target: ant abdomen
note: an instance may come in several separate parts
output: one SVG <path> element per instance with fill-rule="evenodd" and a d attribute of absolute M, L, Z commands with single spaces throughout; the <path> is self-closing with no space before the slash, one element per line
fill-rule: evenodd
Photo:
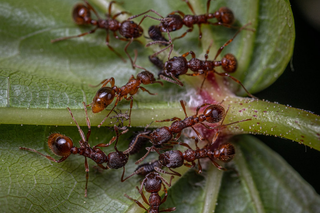
<path fill-rule="evenodd" d="M 228 8 L 226 7 L 221 7 L 215 14 L 215 18 L 219 21 L 217 22 L 223 22 L 221 23 L 229 25 L 233 24 L 234 20 L 235 20 L 233 12 Z"/>
<path fill-rule="evenodd" d="M 81 4 L 78 4 L 74 6 L 72 15 L 75 22 L 75 23 L 79 25 L 90 24 L 91 20 L 91 15 L 90 11 L 85 5 Z"/>
<path fill-rule="evenodd" d="M 188 69 L 188 63 L 185 57 L 180 56 L 178 57 L 174 56 L 176 57 L 171 58 L 169 61 L 165 62 L 165 68 L 168 73 L 172 73 L 174 76 L 178 77 L 180 75 L 187 73 Z"/>
<path fill-rule="evenodd" d="M 225 55 L 221 60 L 221 65 L 223 69 L 226 73 L 232 73 L 236 71 L 237 67 L 237 61 L 234 55 L 229 53 Z"/>
<path fill-rule="evenodd" d="M 68 137 L 58 133 L 54 133 L 50 135 L 48 139 L 48 145 L 49 147 L 55 155 L 63 157 L 65 156 L 69 156 L 71 154 L 71 150 L 73 146 L 73 144 L 72 140 Z"/>
<path fill-rule="evenodd" d="M 152 39 L 154 41 L 159 41 L 168 42 L 168 40 L 164 37 L 163 36 L 159 26 L 153 25 L 151 26 L 150 26 L 148 30 L 148 34 L 151 40 Z M 163 45 L 167 46 L 169 44 L 161 43 L 161 45 Z M 150 60 L 150 55 L 149 58 Z"/>
<path fill-rule="evenodd" d="M 170 168 L 177 168 L 182 166 L 184 162 L 183 153 L 181 151 L 177 150 L 171 150 L 164 153 L 159 156 L 159 162 L 164 166 Z"/>
<path fill-rule="evenodd" d="M 107 164 L 109 168 L 116 169 L 121 168 L 125 166 L 128 160 L 128 155 L 126 155 L 121 152 L 112 152 L 108 154 L 108 160 Z"/>
<path fill-rule="evenodd" d="M 140 37 L 143 33 L 143 29 L 137 24 L 132 21 L 123 21 L 119 30 L 119 33 L 126 38 L 136 38 Z"/>
<path fill-rule="evenodd" d="M 99 89 L 93 99 L 92 106 L 92 112 L 95 113 L 101 112 L 103 110 L 110 104 L 111 104 L 115 96 L 115 91 L 110 87 L 103 87 Z"/>
<path fill-rule="evenodd" d="M 217 123 L 221 121 L 225 115 L 225 111 L 224 107 L 223 107 L 219 105 L 209 105 L 211 106 L 207 107 L 203 113 L 203 114 L 205 117 L 207 122 L 212 123 Z"/>
<path fill-rule="evenodd" d="M 234 157 L 235 153 L 235 149 L 233 145 L 230 143 L 227 143 L 219 145 L 218 150 L 217 148 L 214 152 L 214 157 L 220 160 L 220 161 L 227 162 L 231 161 Z"/>

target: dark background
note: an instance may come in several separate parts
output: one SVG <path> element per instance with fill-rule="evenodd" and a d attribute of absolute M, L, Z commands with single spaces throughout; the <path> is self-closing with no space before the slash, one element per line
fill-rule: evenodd
<path fill-rule="evenodd" d="M 294 17 L 296 30 L 296 37 L 294 51 L 292 60 L 293 70 L 291 69 L 291 65 L 289 64 L 284 72 L 277 81 L 268 88 L 259 93 L 255 94 L 258 98 L 280 103 L 285 105 L 288 104 L 296 108 L 304 109 L 320 115 L 319 103 L 320 67 L 320 31 L 318 31 L 309 23 L 307 18 L 301 9 L 300 5 L 297 4 L 298 0 L 294 1 L 291 1 Z M 320 194 L 320 152 L 292 141 L 273 137 L 263 136 L 256 136 L 261 140 L 278 153 L 308 182 L 314 187 L 318 194 Z"/>

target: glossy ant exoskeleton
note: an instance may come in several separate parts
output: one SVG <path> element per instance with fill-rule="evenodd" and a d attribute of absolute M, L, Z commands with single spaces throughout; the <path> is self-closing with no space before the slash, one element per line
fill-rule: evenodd
<path fill-rule="evenodd" d="M 234 55 L 229 53 L 224 56 L 220 61 L 216 61 L 216 59 L 220 54 L 225 47 L 233 41 L 238 34 L 243 28 L 241 28 L 233 37 L 233 38 L 227 41 L 224 45 L 220 47 L 215 56 L 213 60 L 208 60 L 208 56 L 211 46 L 212 42 L 208 48 L 205 55 L 205 60 L 197 59 L 195 53 L 192 51 L 190 51 L 182 55 L 183 56 L 174 57 L 165 62 L 164 69 L 160 72 L 159 77 L 164 80 L 178 85 L 183 86 L 183 83 L 177 78 L 181 75 L 196 76 L 204 74 L 204 79 L 201 84 L 200 89 L 202 89 L 204 83 L 209 73 L 211 72 L 218 75 L 228 77 L 240 85 L 246 92 L 249 96 L 256 99 L 244 86 L 239 80 L 229 74 L 235 72 L 237 68 L 237 61 Z M 216 66 L 221 66 L 225 72 L 220 73 L 215 70 Z M 160 62 L 156 59 L 149 60 L 157 66 Z M 192 57 L 188 62 L 186 58 L 190 54 Z M 187 74 L 189 68 L 194 73 L 190 74 Z M 159 52 L 154 54 L 157 55 Z"/>
<path fill-rule="evenodd" d="M 167 190 L 165 184 L 167 184 L 170 188 L 173 177 L 172 175 L 169 183 L 157 173 L 156 172 L 152 172 L 148 174 L 147 174 L 143 181 L 142 182 L 140 188 L 136 187 L 139 192 L 141 195 L 144 201 L 150 208 L 148 209 L 141 203 L 137 200 L 130 197 L 126 194 L 124 194 L 124 196 L 133 201 L 148 212 L 148 213 L 169 212 L 177 210 L 175 209 L 177 208 L 173 207 L 165 209 L 159 211 L 159 209 L 160 205 L 164 203 L 166 201 L 167 197 Z M 161 186 L 163 186 L 165 193 L 163 200 L 158 193 L 161 189 Z M 145 186 L 145 190 L 150 193 L 149 200 L 146 198 L 142 190 L 143 190 L 143 186 Z"/>
<path fill-rule="evenodd" d="M 195 115 L 188 117 L 186 111 L 185 104 L 181 99 L 180 103 L 182 107 L 185 114 L 185 119 L 183 120 L 177 117 L 160 121 L 155 122 L 161 122 L 174 121 L 169 127 L 165 126 L 157 129 L 148 134 L 144 134 L 142 133 L 138 134 L 135 141 L 128 149 L 124 151 L 125 154 L 130 153 L 131 150 L 135 148 L 135 145 L 140 137 L 144 137 L 149 139 L 152 144 L 152 146 L 148 148 L 148 152 L 140 159 L 135 163 L 137 164 L 141 162 L 150 152 L 156 150 L 161 146 L 164 148 L 170 148 L 175 144 L 179 144 L 183 145 L 183 143 L 178 143 L 177 141 L 180 137 L 183 129 L 190 127 L 194 130 L 198 137 L 202 140 L 203 138 L 199 132 L 193 127 L 196 124 L 202 124 L 205 128 L 213 130 L 214 129 L 218 129 L 220 130 L 230 125 L 242 122 L 251 120 L 252 119 L 247 119 L 230 123 L 228 124 L 223 124 L 224 119 L 228 111 L 227 111 L 219 104 L 216 105 L 214 104 L 205 103 L 198 107 L 197 107 Z M 221 124 L 214 127 L 209 126 L 203 122 L 206 122 L 213 124 L 221 122 Z M 202 114 L 198 115 L 200 109 L 205 106 L 208 106 Z"/>
<path fill-rule="evenodd" d="M 108 114 L 98 126 L 99 128 L 103 124 L 106 119 L 122 99 L 131 100 L 130 104 L 129 121 L 129 127 L 131 123 L 131 111 L 133 104 L 133 97 L 138 91 L 140 89 L 145 92 L 147 92 L 151 95 L 155 95 L 154 93 L 150 93 L 148 90 L 141 86 L 141 84 L 145 85 L 157 83 L 163 85 L 163 83 L 155 80 L 154 75 L 150 72 L 145 70 L 139 73 L 136 78 L 132 75 L 128 82 L 124 86 L 120 87 L 115 86 L 115 81 L 113 77 L 104 80 L 98 85 L 102 84 L 101 88 L 97 92 L 93 99 L 93 102 L 88 105 L 92 107 L 92 113 L 96 113 L 100 112 L 110 105 L 116 96 L 115 104 Z M 110 81 L 111 87 L 105 87 Z"/>
<path fill-rule="evenodd" d="M 23 150 L 26 150 L 37 153 L 56 163 L 60 163 L 64 161 L 72 154 L 78 154 L 84 156 L 85 158 L 86 183 L 85 188 L 85 197 L 87 197 L 87 189 L 89 174 L 89 169 L 87 161 L 87 157 L 95 161 L 100 168 L 108 169 L 101 164 L 108 163 L 108 167 L 113 160 L 109 153 L 108 157 L 102 150 L 98 149 L 98 145 L 91 148 L 88 142 L 91 132 L 91 125 L 89 120 L 85 103 L 83 102 L 86 116 L 86 122 L 88 127 L 88 131 L 86 137 L 85 137 L 84 133 L 73 116 L 73 115 L 69 107 L 67 108 L 71 116 L 77 127 L 81 137 L 81 139 L 79 142 L 80 146 L 79 148 L 74 146 L 71 138 L 64 135 L 58 133 L 54 133 L 49 136 L 48 141 L 48 145 L 52 152 L 56 155 L 61 157 L 61 159 L 57 160 L 48 155 L 43 154 L 34 149 L 22 147 L 18 147 Z M 115 149 L 118 139 L 118 131 L 117 127 L 115 127 L 117 134 L 117 138 L 114 137 L 110 140 L 109 145 L 112 144 L 116 139 Z"/>
<path fill-rule="evenodd" d="M 133 39 L 140 37 L 143 33 L 143 29 L 137 24 L 132 21 L 127 20 L 122 22 L 117 21 L 116 19 L 119 15 L 128 14 L 130 13 L 123 11 L 113 15 L 111 15 L 111 7 L 115 0 L 110 2 L 106 19 L 102 19 L 98 14 L 94 8 L 85 0 L 84 1 L 85 4 L 80 3 L 74 6 L 72 14 L 74 22 L 79 25 L 92 25 L 96 27 L 88 32 L 86 32 L 78 35 L 59 38 L 50 41 L 53 43 L 59 41 L 83 36 L 94 33 L 98 28 L 107 30 L 106 44 L 110 50 L 114 52 L 117 55 L 125 62 L 125 59 L 117 52 L 114 49 L 109 43 L 109 30 L 112 31 L 115 38 L 124 41 L 129 41 L 127 45 L 126 45 L 124 49 L 131 62 L 134 70 L 133 62 L 131 57 L 127 51 L 128 46 L 132 43 Z M 94 13 L 98 19 L 97 21 L 91 18 L 91 11 Z M 124 38 L 119 37 L 115 32 L 119 31 L 120 35 L 124 37 Z"/>

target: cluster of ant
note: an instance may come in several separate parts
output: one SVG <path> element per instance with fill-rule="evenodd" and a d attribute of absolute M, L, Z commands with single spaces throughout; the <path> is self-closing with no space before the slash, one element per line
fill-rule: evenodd
<path fill-rule="evenodd" d="M 83 103 L 85 112 L 88 131 L 86 136 L 73 116 L 71 109 L 67 108 L 78 129 L 81 137 L 79 149 L 73 145 L 72 139 L 59 133 L 54 133 L 49 136 L 48 145 L 54 154 L 62 158 L 57 160 L 48 155 L 43 154 L 33 149 L 23 147 L 19 149 L 35 152 L 57 163 L 63 162 L 72 154 L 78 154 L 85 157 L 85 167 L 86 175 L 85 196 L 87 196 L 87 189 L 89 174 L 87 158 L 92 159 L 101 169 L 116 169 L 123 168 L 121 183 L 136 174 L 145 176 L 139 188 L 136 186 L 144 201 L 150 208 L 146 208 L 138 201 L 125 194 L 127 198 L 135 202 L 142 208 L 149 212 L 166 212 L 175 211 L 175 207 L 159 210 L 159 206 L 167 200 L 167 190 L 165 184 L 170 187 L 173 176 L 182 176 L 173 169 L 183 166 L 195 167 L 198 159 L 198 172 L 202 171 L 200 159 L 207 158 L 220 170 L 226 170 L 215 161 L 229 162 L 234 158 L 235 150 L 231 143 L 225 143 L 218 146 L 213 146 L 221 131 L 229 125 L 250 120 L 248 119 L 227 124 L 223 124 L 227 112 L 221 104 L 215 104 L 205 103 L 197 107 L 195 115 L 187 117 L 184 101 L 179 101 L 186 116 L 183 120 L 177 117 L 155 122 L 162 122 L 175 121 L 169 126 L 163 126 L 152 131 L 146 129 L 135 136 L 131 141 L 127 150 L 119 152 L 117 145 L 120 135 L 124 134 L 129 130 L 124 126 L 113 126 L 116 134 L 108 143 L 102 143 L 92 147 L 88 143 L 91 132 L 91 126 L 86 107 L 91 107 L 93 113 L 98 113 L 106 108 L 116 99 L 113 107 L 98 127 L 102 125 L 122 99 L 130 100 L 130 110 L 128 115 L 129 127 L 131 123 L 131 113 L 133 102 L 133 97 L 139 89 L 152 95 L 156 95 L 141 86 L 156 83 L 163 85 L 162 81 L 157 81 L 152 73 L 145 69 L 135 64 L 127 50 L 134 39 L 142 36 L 143 30 L 140 25 L 146 17 L 161 21 L 158 26 L 151 26 L 148 31 L 150 39 L 154 40 L 146 45 L 161 44 L 167 46 L 148 58 L 155 65 L 160 68 L 159 79 L 183 86 L 182 82 L 178 79 L 181 74 L 195 76 L 205 74 L 201 87 L 210 72 L 230 78 L 242 86 L 249 96 L 253 97 L 245 88 L 240 81 L 229 75 L 237 70 L 237 61 L 234 55 L 228 53 L 219 61 L 215 60 L 222 51 L 236 36 L 243 29 L 254 30 L 241 27 L 232 39 L 228 40 L 217 52 L 214 60 L 208 60 L 210 45 L 203 60 L 197 59 L 195 53 L 191 51 L 177 57 L 170 58 L 170 53 L 166 62 L 162 62 L 156 55 L 171 47 L 171 53 L 174 39 L 183 38 L 186 34 L 192 31 L 194 25 L 199 25 L 199 40 L 202 36 L 201 24 L 221 25 L 226 27 L 233 28 L 234 16 L 230 9 L 223 7 L 213 13 L 209 13 L 209 9 L 211 0 L 207 0 L 207 13 L 202 15 L 196 15 L 190 3 L 184 0 L 194 15 L 186 15 L 180 11 L 174 11 L 164 18 L 153 9 L 133 16 L 122 22 L 116 20 L 117 16 L 128 13 L 124 11 L 111 16 L 111 8 L 114 1 L 110 2 L 107 18 L 103 20 L 91 5 L 85 1 L 76 5 L 73 10 L 73 20 L 80 25 L 91 25 L 96 26 L 93 30 L 74 36 L 59 38 L 51 41 L 54 42 L 87 35 L 95 32 L 99 28 L 107 30 L 106 40 L 108 48 L 124 60 L 109 44 L 109 30 L 114 33 L 115 38 L 129 42 L 124 49 L 130 60 L 133 68 L 137 67 L 144 69 L 137 77 L 131 76 L 127 84 L 120 87 L 115 86 L 115 81 L 113 77 L 101 81 L 101 87 L 97 92 L 90 104 Z M 140 164 L 152 151 L 158 153 L 158 159 L 138 166 L 132 174 L 125 178 L 125 169 L 129 156 L 140 151 L 148 141 L 152 143 L 152 147 L 147 147 L 147 153 L 135 163 Z M 215 138 L 202 148 L 198 148 L 198 141 L 207 140 L 194 128 L 198 123 L 207 129 L 216 130 Z M 195 142 L 196 149 L 192 149 L 187 143 L 178 142 L 183 130 L 190 126 L 198 137 L 191 137 Z M 171 39 L 170 32 L 180 29 L 184 26 L 188 27 L 187 31 L 177 38 Z M 99 148 L 110 146 L 113 142 L 115 151 L 107 154 Z M 181 145 L 187 148 L 184 152 L 172 149 L 174 145 Z M 139 24 L 134 23 L 132 19 L 144 15 Z M 221 66 L 225 72 L 220 73 L 214 70 L 216 66 Z M 171 175 L 170 181 L 166 181 L 160 174 Z M 145 14 L 149 12 L 157 14 L 160 18 L 156 18 Z M 158 194 L 163 186 L 165 193 L 163 198 Z M 150 195 L 148 200 L 143 192 L 143 186 Z M 91 19 L 91 11 L 97 16 L 97 20 Z M 186 58 L 189 54 L 193 57 L 188 62 Z M 206 107 L 202 114 L 199 113 L 202 107 Z M 189 69 L 194 73 L 186 74 Z M 215 23 L 210 22 L 211 19 L 216 19 Z M 119 38 L 117 31 L 123 36 Z M 168 39 L 162 34 L 167 33 Z M 169 171 L 164 170 L 165 166 Z M 211 126 L 206 123 L 216 125 Z M 110 83 L 111 87 L 106 86 Z M 161 153 L 162 150 L 168 150 Z"/>

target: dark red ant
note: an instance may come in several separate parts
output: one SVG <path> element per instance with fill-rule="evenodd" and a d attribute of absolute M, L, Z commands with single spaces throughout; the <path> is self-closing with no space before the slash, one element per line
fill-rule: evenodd
<path fill-rule="evenodd" d="M 58 133 L 54 133 L 49 136 L 48 141 L 48 146 L 55 155 L 63 157 L 61 159 L 57 160 L 48 155 L 43 154 L 34 149 L 22 147 L 18 147 L 21 149 L 37 153 L 56 163 L 60 163 L 64 161 L 72 154 L 76 154 L 83 155 L 85 158 L 86 184 L 85 189 L 85 197 L 87 197 L 87 188 L 89 173 L 89 169 L 87 161 L 87 158 L 89 158 L 96 162 L 98 166 L 104 168 L 102 164 L 108 161 L 109 157 L 105 153 L 99 149 L 95 148 L 96 147 L 91 148 L 88 142 L 91 132 L 91 126 L 90 121 L 88 117 L 87 111 L 85 107 L 86 118 L 86 122 L 88 127 L 88 132 L 85 138 L 84 133 L 73 116 L 73 114 L 68 106 L 68 110 L 77 127 L 81 137 L 81 139 L 79 142 L 80 146 L 79 148 L 74 146 L 73 145 L 72 139 L 64 135 Z M 116 139 L 113 137 L 110 142 L 111 143 Z"/>
<path fill-rule="evenodd" d="M 84 1 L 85 4 L 80 3 L 74 6 L 72 15 L 75 23 L 79 25 L 92 25 L 96 27 L 88 32 L 86 32 L 78 35 L 60 38 L 56 39 L 50 41 L 53 43 L 59 41 L 68 39 L 73 38 L 85 36 L 85 35 L 94 33 L 98 28 L 107 30 L 106 44 L 110 50 L 114 52 L 117 55 L 125 62 L 125 60 L 119 53 L 115 51 L 113 47 L 109 45 L 109 30 L 112 31 L 115 38 L 124 41 L 129 41 L 127 45 L 126 45 L 124 49 L 131 62 L 134 70 L 133 62 L 132 59 L 127 51 L 128 46 L 132 43 L 133 39 L 140 37 L 143 33 L 143 29 L 137 24 L 132 21 L 127 20 L 122 22 L 117 21 L 116 19 L 119 15 L 128 14 L 128 12 L 124 11 L 118 13 L 112 16 L 111 13 L 111 7 L 113 3 L 117 3 L 114 1 L 110 2 L 106 19 L 102 19 L 98 14 L 94 8 L 85 0 Z M 91 17 L 91 11 L 94 13 L 99 20 L 93 20 Z M 123 39 L 117 35 L 116 31 L 119 31 L 120 35 L 124 37 Z"/>
<path fill-rule="evenodd" d="M 202 89 L 204 83 L 209 73 L 212 72 L 217 75 L 229 77 L 230 78 L 241 86 L 246 92 L 249 96 L 256 99 L 244 86 L 239 80 L 229 74 L 235 72 L 237 68 L 237 61 L 234 55 L 229 53 L 224 56 L 220 61 L 216 61 L 216 59 L 227 45 L 231 43 L 243 28 L 239 28 L 241 29 L 234 35 L 232 39 L 228 40 L 222 47 L 220 47 L 216 54 L 213 61 L 208 60 L 208 56 L 212 43 L 209 46 L 206 52 L 204 61 L 196 58 L 195 52 L 191 51 L 186 53 L 181 56 L 177 57 L 176 56 L 170 59 L 164 64 L 164 68 L 159 75 L 160 78 L 167 81 L 178 85 L 183 86 L 183 83 L 177 78 L 181 75 L 196 76 L 204 74 L 205 75 L 200 88 Z M 217 72 L 214 68 L 218 66 L 221 66 L 225 72 L 221 73 Z M 188 62 L 186 58 L 190 53 L 192 57 Z M 159 63 L 156 59 L 152 59 L 151 62 Z M 189 69 L 195 73 L 187 74 L 188 70 Z M 153 54 L 156 55 L 160 52 Z M 158 66 L 157 64 L 154 65 Z"/>
<path fill-rule="evenodd" d="M 123 86 L 119 88 L 115 85 L 115 81 L 113 77 L 104 80 L 98 85 L 102 84 L 101 88 L 97 92 L 93 99 L 93 102 L 87 106 L 92 106 L 92 113 L 96 113 L 100 112 L 110 105 L 113 101 L 116 96 L 115 104 L 108 114 L 98 126 L 99 128 L 103 124 L 106 119 L 122 99 L 131 100 L 130 104 L 129 121 L 129 127 L 131 123 L 131 111 L 133 104 L 133 97 L 138 91 L 140 89 L 145 92 L 147 92 L 151 95 L 155 95 L 154 93 L 150 93 L 147 89 L 139 85 L 143 84 L 145 85 L 157 83 L 163 85 L 163 83 L 155 80 L 154 75 L 150 72 L 145 70 L 139 73 L 136 78 L 132 75 L 128 82 Z M 105 87 L 110 81 L 111 87 Z"/>
<path fill-rule="evenodd" d="M 160 205 L 164 203 L 166 200 L 168 195 L 167 194 L 167 190 L 165 184 L 167 184 L 170 188 L 173 177 L 172 175 L 169 183 L 157 173 L 156 172 L 152 172 L 148 174 L 147 174 L 143 181 L 142 182 L 140 188 L 136 187 L 139 192 L 141 195 L 145 203 L 151 207 L 148 209 L 141 203 L 137 200 L 130 197 L 126 194 L 124 194 L 124 196 L 133 201 L 149 213 L 168 212 L 175 211 L 176 209 L 177 208 L 173 207 L 165 209 L 159 211 L 159 209 Z M 158 193 L 161 189 L 161 186 L 163 186 L 165 193 L 163 200 Z M 146 198 L 142 190 L 143 190 L 143 186 L 145 186 L 145 190 L 150 193 L 149 200 Z"/>
<path fill-rule="evenodd" d="M 247 119 L 230 123 L 228 124 L 223 124 L 224 119 L 228 111 L 224 111 L 226 110 L 220 104 L 214 105 L 207 103 L 202 104 L 201 106 L 197 107 L 195 115 L 188 117 L 186 111 L 184 102 L 181 99 L 180 103 L 182 107 L 185 114 L 185 119 L 183 120 L 177 117 L 160 121 L 155 122 L 161 122 L 174 121 L 169 127 L 165 126 L 157 129 L 148 134 L 141 133 L 137 135 L 135 142 L 126 150 L 123 152 L 126 154 L 131 152 L 131 150 L 135 148 L 135 145 L 140 137 L 148 138 L 151 142 L 152 146 L 148 148 L 148 152 L 140 159 L 135 163 L 137 164 L 141 162 L 150 152 L 155 150 L 161 146 L 164 148 L 172 148 L 171 144 L 172 145 L 177 144 L 184 144 L 176 142 L 180 137 L 183 129 L 190 127 L 194 130 L 198 137 L 202 140 L 203 138 L 201 135 L 193 126 L 198 123 L 202 125 L 208 129 L 217 129 L 221 130 L 227 126 L 232 125 L 237 123 L 251 120 L 252 119 Z M 211 124 L 217 123 L 221 121 L 220 125 L 213 127 L 209 126 L 203 122 L 213 123 Z M 198 115 L 200 109 L 205 106 L 209 106 L 204 110 L 203 114 Z M 176 135 L 174 138 L 174 133 Z"/>

